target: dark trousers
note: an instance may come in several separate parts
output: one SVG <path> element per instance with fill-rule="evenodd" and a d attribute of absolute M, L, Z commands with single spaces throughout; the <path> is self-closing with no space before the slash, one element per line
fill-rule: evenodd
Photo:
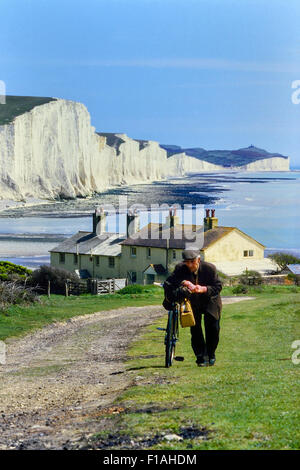
<path fill-rule="evenodd" d="M 219 341 L 220 321 L 216 319 L 209 313 L 197 313 L 195 315 L 194 313 L 196 325 L 190 328 L 191 332 L 191 342 L 193 350 L 196 356 L 202 356 L 200 357 L 208 356 L 209 358 L 213 358 Z M 205 340 L 203 333 L 201 324 L 202 320 L 202 316 L 204 316 Z"/>

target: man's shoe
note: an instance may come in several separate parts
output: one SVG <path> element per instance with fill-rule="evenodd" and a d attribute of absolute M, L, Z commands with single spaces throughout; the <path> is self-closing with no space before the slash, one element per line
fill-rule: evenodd
<path fill-rule="evenodd" d="M 209 361 L 209 366 L 213 366 L 215 364 L 216 360 L 215 356 L 214 358 L 210 358 Z"/>
<path fill-rule="evenodd" d="M 207 361 L 202 356 L 198 356 L 196 362 L 197 366 L 202 367 L 206 367 L 207 365 Z"/>

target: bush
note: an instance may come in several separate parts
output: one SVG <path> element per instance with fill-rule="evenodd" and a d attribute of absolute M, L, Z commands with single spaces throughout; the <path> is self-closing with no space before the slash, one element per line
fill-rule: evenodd
<path fill-rule="evenodd" d="M 138 284 L 131 284 L 133 285 L 129 285 L 123 288 L 118 291 L 118 294 L 138 294 L 143 292 L 143 286 Z"/>
<path fill-rule="evenodd" d="M 239 283 L 245 285 L 250 285 L 250 284 L 254 285 L 258 285 L 262 284 L 262 278 L 261 274 L 257 271 L 251 270 L 245 270 L 241 276 L 239 278 Z"/>
<path fill-rule="evenodd" d="M 233 286 L 232 293 L 235 294 L 244 294 L 248 293 L 248 287 L 247 287 L 244 285 L 238 285 L 234 287 Z"/>
<path fill-rule="evenodd" d="M 291 281 L 295 284 L 297 285 L 298 283 L 298 279 L 297 275 L 293 274 L 294 273 L 290 273 L 287 275 L 287 279 Z"/>
<path fill-rule="evenodd" d="M 223 280 L 228 279 L 228 276 L 224 273 L 221 271 L 217 270 L 218 277 Z"/>
<path fill-rule="evenodd" d="M 6 261 L 0 261 L 0 280 L 3 281 L 24 280 L 27 276 L 31 275 L 32 271 L 22 266 L 14 264 L 10 262 Z"/>
<path fill-rule="evenodd" d="M 2 311 L 10 305 L 32 303 L 39 301 L 39 298 L 34 291 L 33 288 L 26 288 L 22 286 L 15 282 L 6 282 L 0 281 L 0 311 Z"/>
<path fill-rule="evenodd" d="M 217 270 L 217 272 L 218 276 L 221 281 L 223 286 L 227 286 L 231 284 L 231 278 L 227 275 L 221 271 Z"/>
<path fill-rule="evenodd" d="M 74 282 L 78 282 L 79 278 L 76 274 L 60 268 L 56 268 L 46 265 L 42 265 L 39 269 L 33 271 L 28 281 L 30 285 L 41 291 L 46 292 L 48 287 L 48 281 L 50 281 L 51 293 L 60 294 L 65 294 L 65 284 L 68 279 Z"/>

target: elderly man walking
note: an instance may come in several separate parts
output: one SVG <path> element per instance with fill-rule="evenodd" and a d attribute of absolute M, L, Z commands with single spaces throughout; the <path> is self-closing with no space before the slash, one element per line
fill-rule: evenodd
<path fill-rule="evenodd" d="M 202 367 L 208 365 L 213 366 L 216 360 L 215 353 L 219 340 L 220 320 L 222 305 L 220 294 L 222 288 L 222 284 L 217 274 L 216 267 L 212 264 L 207 262 L 201 261 L 199 252 L 196 250 L 184 250 L 182 253 L 183 261 L 177 264 L 173 272 L 164 283 L 165 295 L 166 299 L 171 302 L 175 301 L 180 302 L 187 298 L 190 300 L 196 323 L 191 329 L 191 341 L 192 347 L 197 359 L 196 360 L 197 365 Z M 205 339 L 202 330 L 202 317 L 204 317 Z"/>

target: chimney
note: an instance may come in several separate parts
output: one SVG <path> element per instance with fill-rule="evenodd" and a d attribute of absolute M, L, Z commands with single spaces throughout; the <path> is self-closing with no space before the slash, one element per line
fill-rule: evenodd
<path fill-rule="evenodd" d="M 171 228 L 178 224 L 179 222 L 179 216 L 176 215 L 176 208 L 173 209 L 173 211 L 171 207 L 169 210 L 169 214 L 166 218 L 165 223 L 166 226 Z"/>
<path fill-rule="evenodd" d="M 130 211 L 127 213 L 127 237 L 130 237 L 140 230 L 140 225 L 139 214 L 138 214 L 136 209 L 135 208 L 134 212 Z"/>
<path fill-rule="evenodd" d="M 204 231 L 206 231 L 218 227 L 218 218 L 215 217 L 215 209 L 205 209 L 206 213 L 206 217 L 204 219 Z M 211 216 L 210 214 L 211 211 Z"/>
<path fill-rule="evenodd" d="M 106 214 L 103 209 L 104 208 L 100 207 L 96 208 L 94 213 L 93 214 L 93 233 L 99 235 L 105 232 L 106 218 Z"/>

